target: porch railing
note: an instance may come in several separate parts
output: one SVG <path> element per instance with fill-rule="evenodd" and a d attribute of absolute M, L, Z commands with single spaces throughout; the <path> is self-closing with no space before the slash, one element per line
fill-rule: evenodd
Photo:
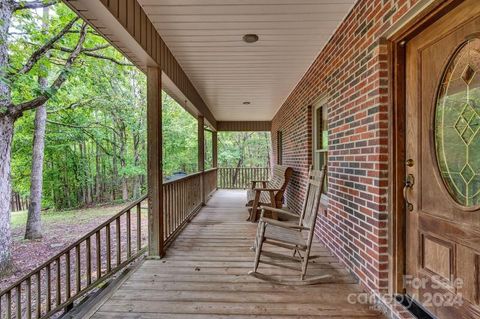
<path fill-rule="evenodd" d="M 250 188 L 252 180 L 268 180 L 269 176 L 270 169 L 267 167 L 258 168 L 250 167 L 222 167 L 218 169 L 218 188 L 223 189 L 245 189 Z"/>
<path fill-rule="evenodd" d="M 63 250 L 52 258 L 29 273 L 7 289 L 0 292 L 0 318 L 46 318 L 66 307 L 123 268 L 146 251 L 147 239 L 147 217 L 142 215 L 142 203 L 146 200 L 146 195 L 127 207 Z"/>
<path fill-rule="evenodd" d="M 217 181 L 218 169 L 216 168 L 211 168 L 213 169 L 206 170 L 204 173 L 204 198 L 207 200 L 210 195 L 215 191 L 217 190 Z"/>
<path fill-rule="evenodd" d="M 166 182 L 163 185 L 164 230 L 164 240 L 166 245 L 170 244 L 178 233 L 187 222 L 198 212 L 202 205 L 202 197 L 201 188 L 203 178 L 204 198 L 208 198 L 209 194 L 216 189 L 216 179 L 217 169 L 215 168 L 202 172 L 194 173 L 178 179 Z"/>
<path fill-rule="evenodd" d="M 141 211 L 147 206 L 146 195 L 127 207 L 103 223 L 22 278 L 8 288 L 0 292 L 0 318 L 36 318 L 41 319 L 46 318 L 63 309 L 67 309 L 75 301 L 110 277 L 146 252 L 148 241 L 148 226 L 146 212 Z M 195 173 L 163 184 L 164 234 L 165 245 L 169 245 L 187 222 L 199 211 L 202 205 L 202 199 L 207 200 L 211 193 L 217 189 L 217 169 L 213 168 L 204 172 Z M 201 190 L 203 185 L 203 199 Z"/>

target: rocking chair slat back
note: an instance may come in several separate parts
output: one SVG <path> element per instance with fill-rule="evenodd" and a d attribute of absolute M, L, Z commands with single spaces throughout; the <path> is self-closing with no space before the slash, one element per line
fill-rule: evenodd
<path fill-rule="evenodd" d="M 306 198 L 299 223 L 300 225 L 305 227 L 310 228 L 314 227 L 318 212 L 320 201 L 321 195 L 323 191 L 323 183 L 325 171 L 325 167 L 320 170 L 310 170 L 309 175 L 308 181 L 307 185 Z"/>
<path fill-rule="evenodd" d="M 275 220 L 264 216 L 265 209 L 262 210 L 262 215 L 259 222 L 256 239 L 254 244 L 255 256 L 253 271 L 249 272 L 249 274 L 260 279 L 278 283 L 289 284 L 310 284 L 319 283 L 332 276 L 327 274 L 305 280 L 311 249 L 317 215 L 324 183 L 324 178 L 327 170 L 324 166 L 321 171 L 310 170 L 308 177 L 306 195 L 298 226 L 289 222 Z M 293 282 L 282 278 L 278 279 L 274 277 L 256 272 L 260 263 L 291 269 L 297 270 L 301 271 L 300 282 Z M 271 245 L 293 251 L 293 255 L 285 255 L 273 254 L 267 250 L 263 249 L 264 244 Z M 297 268 L 289 264 L 285 264 L 285 259 L 297 261 L 301 264 L 301 268 Z M 292 214 L 284 210 L 276 209 L 277 213 L 288 214 Z M 279 260 L 278 262 L 271 261 L 270 259 Z"/>

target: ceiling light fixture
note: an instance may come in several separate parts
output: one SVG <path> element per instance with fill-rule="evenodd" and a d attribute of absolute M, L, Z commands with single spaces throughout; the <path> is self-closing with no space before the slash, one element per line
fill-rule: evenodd
<path fill-rule="evenodd" d="M 258 41 L 259 39 L 258 35 L 256 34 L 245 34 L 243 37 L 243 41 L 247 43 L 254 43 Z"/>

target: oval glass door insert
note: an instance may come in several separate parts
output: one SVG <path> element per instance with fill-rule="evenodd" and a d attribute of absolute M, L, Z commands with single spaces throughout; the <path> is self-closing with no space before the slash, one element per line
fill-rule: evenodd
<path fill-rule="evenodd" d="M 457 50 L 448 63 L 441 82 L 436 102 L 434 126 L 435 148 L 439 170 L 445 185 L 454 200 L 459 204 L 468 208 L 480 206 L 480 39 L 473 39 L 466 42 Z"/>

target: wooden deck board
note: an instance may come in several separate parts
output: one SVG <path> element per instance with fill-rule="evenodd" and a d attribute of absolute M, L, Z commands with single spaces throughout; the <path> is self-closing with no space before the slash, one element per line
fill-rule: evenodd
<path fill-rule="evenodd" d="M 250 250 L 257 226 L 244 221 L 248 215 L 244 205 L 245 197 L 244 192 L 234 191 L 218 191 L 213 197 L 170 247 L 165 258 L 161 260 L 146 260 L 130 277 L 99 309 L 94 315 L 94 319 L 125 318 L 190 318 L 194 319 L 249 318 L 383 318 L 379 313 L 370 309 L 368 305 L 348 303 L 348 294 L 362 292 L 349 273 L 325 247 L 318 243 L 313 245 L 313 254 L 320 257 L 310 264 L 308 274 L 314 276 L 327 273 L 333 275 L 332 279 L 323 284 L 312 286 L 283 286 L 261 281 L 247 275 L 253 264 L 253 254 Z M 299 275 L 294 271 L 261 264 L 260 272 L 294 278 Z"/>

